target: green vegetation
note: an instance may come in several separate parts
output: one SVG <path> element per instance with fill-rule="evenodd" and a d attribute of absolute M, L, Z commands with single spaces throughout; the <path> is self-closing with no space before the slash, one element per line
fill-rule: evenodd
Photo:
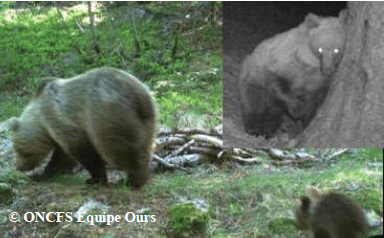
<path fill-rule="evenodd" d="M 3 205 L 9 205 L 11 204 L 13 200 L 16 196 L 15 192 L 12 187 L 6 184 L 2 183 L 0 183 L 0 206 Z"/>
<path fill-rule="evenodd" d="M 381 149 L 368 148 L 359 150 L 356 154 L 340 156 L 333 160 L 310 164 L 314 167 L 302 169 L 287 166 L 277 167 L 262 153 L 254 155 L 261 158 L 261 164 L 239 166 L 228 161 L 221 167 L 207 163 L 191 169 L 192 174 L 181 171 L 154 173 L 148 184 L 138 191 L 126 187 L 118 171 L 108 169 L 110 186 L 87 185 L 84 181 L 90 177 L 86 171 L 58 176 L 43 182 L 33 182 L 23 173 L 14 171 L 14 157 L 0 160 L 0 181 L 11 187 L 2 187 L 0 197 L 4 196 L 5 200 L 0 202 L 0 233 L 2 237 L 161 237 L 227 237 L 298 237 L 293 216 L 294 199 L 305 193 L 307 186 L 317 186 L 321 189 L 338 191 L 351 197 L 366 209 L 382 214 L 382 165 L 383 161 Z M 107 7 L 94 5 L 95 19 L 94 34 L 90 25 L 87 7 L 76 2 L 68 2 L 58 6 L 47 5 L 43 2 L 0 2 L 0 109 L 0 121 L 19 115 L 43 76 L 71 77 L 95 67 L 110 66 L 127 70 L 148 84 L 158 102 L 161 116 L 160 123 L 172 127 L 186 114 L 203 117 L 209 127 L 221 123 L 222 107 L 222 33 L 220 20 L 221 2 L 151 2 L 143 4 L 123 2 Z M 74 222 L 9 222 L 9 214 L 14 211 L 22 215 L 28 212 L 69 212 L 73 215 L 91 199 L 103 205 L 101 210 L 94 209 L 90 214 L 97 215 L 103 213 L 123 216 L 128 213 L 155 215 L 155 221 L 150 219 L 146 222 L 128 222 L 124 220 L 112 225 L 103 225 Z M 201 200 L 208 207 L 202 211 L 194 209 L 188 201 Z"/>
<path fill-rule="evenodd" d="M 206 230 L 206 228 L 208 225 L 208 216 L 205 210 L 197 208 L 195 204 L 191 202 L 187 202 L 185 203 L 181 203 L 173 205 L 168 208 L 168 216 L 170 220 L 169 227 L 172 233 L 180 237 L 202 236 Z"/>
<path fill-rule="evenodd" d="M 105 214 L 118 214 L 123 217 L 128 211 L 139 215 L 138 210 L 146 209 L 144 214 L 155 215 L 156 222 L 130 222 L 122 221 L 117 223 L 118 229 L 113 225 L 104 226 L 73 222 L 64 224 L 43 222 L 35 223 L 0 223 L 0 231 L 8 231 L 16 228 L 28 234 L 34 230 L 39 231 L 38 237 L 78 237 L 85 233 L 87 237 L 125 237 L 129 234 L 135 237 L 278 237 L 306 237 L 296 230 L 293 210 L 297 207 L 296 200 L 305 193 L 308 187 L 314 186 L 323 191 L 335 191 L 351 197 L 366 211 L 374 211 L 380 215 L 382 211 L 382 167 L 383 161 L 381 148 L 358 149 L 356 154 L 339 156 L 330 161 L 320 161 L 311 168 L 300 169 L 293 167 L 276 167 L 270 164 L 270 159 L 261 153 L 254 155 L 261 159 L 262 163 L 257 165 L 241 166 L 234 168 L 224 165 L 221 169 L 209 164 L 205 164 L 195 169 L 193 173 L 187 174 L 181 171 L 154 174 L 148 184 L 138 191 L 127 188 L 124 182 L 114 180 L 114 176 L 110 177 L 110 186 L 85 185 L 84 181 L 89 176 L 85 171 L 72 175 L 62 175 L 40 183 L 26 182 L 23 178 L 17 183 L 12 182 L 22 199 L 12 209 L 22 214 L 31 211 L 71 211 L 73 216 L 80 206 L 92 199 L 110 207 Z M 201 201 L 206 206 L 196 210 L 190 201 Z M 377 234 L 374 230 L 370 234 Z"/>
<path fill-rule="evenodd" d="M 106 1 L 103 5 L 93 3 L 94 23 L 92 28 L 87 5 L 77 2 L 69 2 L 63 5 L 51 5 L 35 2 L 28 3 L 0 2 L 0 58 L 0 109 L 0 121 L 19 115 L 38 85 L 42 77 L 49 76 L 68 78 L 96 67 L 109 66 L 123 69 L 138 77 L 148 85 L 154 93 L 160 108 L 161 114 L 160 122 L 169 127 L 173 126 L 180 116 L 191 111 L 197 112 L 201 115 L 208 114 L 207 125 L 216 125 L 221 122 L 222 108 L 222 36 L 221 23 L 218 18 L 222 3 L 214 2 L 153 2 L 142 5 L 130 2 L 118 3 L 118 8 Z"/>

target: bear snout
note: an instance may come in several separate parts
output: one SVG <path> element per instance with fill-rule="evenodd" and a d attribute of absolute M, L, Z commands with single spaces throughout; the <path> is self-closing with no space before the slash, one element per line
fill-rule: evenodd
<path fill-rule="evenodd" d="M 329 77 L 334 75 L 338 67 L 340 59 L 338 57 L 331 54 L 323 54 L 321 57 L 321 71 L 324 76 Z"/>
<path fill-rule="evenodd" d="M 329 77 L 333 76 L 334 72 L 335 74 L 336 69 L 333 67 L 322 67 L 321 72 L 322 70 L 322 73 L 324 76 Z"/>
<path fill-rule="evenodd" d="M 40 162 L 35 159 L 36 160 L 30 159 L 28 159 L 27 162 L 23 162 L 23 161 L 27 161 L 22 159 L 18 157 L 16 159 L 16 170 L 21 171 L 28 171 L 34 169 Z"/>

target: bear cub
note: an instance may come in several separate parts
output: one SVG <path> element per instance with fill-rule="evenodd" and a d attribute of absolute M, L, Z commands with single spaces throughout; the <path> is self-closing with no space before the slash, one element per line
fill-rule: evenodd
<path fill-rule="evenodd" d="M 319 191 L 312 189 L 309 196 L 305 196 L 301 197 L 301 206 L 296 210 L 297 228 L 301 230 L 312 230 L 314 238 L 362 238 L 368 229 L 368 225 L 363 211 L 352 199 L 340 194 L 331 192 L 331 193 L 324 195 L 319 195 Z"/>
<path fill-rule="evenodd" d="M 307 16 L 302 24 L 297 27 L 266 40 L 259 44 L 253 52 L 247 56 L 243 63 L 238 85 L 244 128 L 248 134 L 270 138 L 280 133 L 286 133 L 292 138 L 300 134 L 316 114 L 317 109 L 321 106 L 327 94 L 329 86 L 336 71 L 344 51 L 345 39 L 344 29 L 338 18 L 332 17 L 320 17 L 312 13 Z"/>
<path fill-rule="evenodd" d="M 133 76 L 123 71 L 112 68 L 98 68 L 69 79 L 49 78 L 42 81 L 33 98 L 19 118 L 12 119 L 10 128 L 13 132 L 13 146 L 16 153 L 16 168 L 21 171 L 32 170 L 53 150 L 53 155 L 44 172 L 45 177 L 49 177 L 67 167 L 74 167 L 78 161 L 92 176 L 87 183 L 107 183 L 105 164 L 110 163 L 116 165 L 118 169 L 126 171 L 128 175 L 128 183 L 134 187 L 140 187 L 145 184 L 149 176 L 149 167 L 156 124 L 156 110 L 154 101 L 148 88 Z"/>

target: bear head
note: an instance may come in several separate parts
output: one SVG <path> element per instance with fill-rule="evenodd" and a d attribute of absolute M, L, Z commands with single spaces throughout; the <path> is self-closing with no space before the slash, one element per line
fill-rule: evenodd
<path fill-rule="evenodd" d="M 42 161 L 49 153 L 53 148 L 52 142 L 48 138 L 47 133 L 41 127 L 32 125 L 32 124 L 28 122 L 36 123 L 38 121 L 35 117 L 35 121 L 29 121 L 25 121 L 21 118 L 12 118 L 10 122 L 10 128 L 13 133 L 13 147 L 16 154 L 16 169 L 22 171 L 26 171 L 31 170 L 38 166 Z"/>
<path fill-rule="evenodd" d="M 301 205 L 297 208 L 296 213 L 296 225 L 297 229 L 302 230 L 309 230 L 310 228 L 310 223 L 309 219 L 310 215 L 310 206 L 312 205 L 311 202 L 310 198 L 306 196 L 304 196 L 300 198 Z"/>
<path fill-rule="evenodd" d="M 311 13 L 305 18 L 304 24 L 307 30 L 309 37 L 309 46 L 314 55 L 319 59 L 321 73 L 325 76 L 332 76 L 336 71 L 341 60 L 342 56 L 344 52 L 345 42 L 345 31 L 343 26 L 338 18 L 332 17 L 327 17 L 323 18 Z"/>

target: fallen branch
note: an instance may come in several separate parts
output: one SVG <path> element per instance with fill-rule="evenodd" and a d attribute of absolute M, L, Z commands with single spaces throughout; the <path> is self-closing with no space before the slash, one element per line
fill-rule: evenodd
<path fill-rule="evenodd" d="M 166 161 L 155 154 L 153 154 L 152 157 L 153 159 L 162 165 L 167 169 L 172 171 L 178 169 L 179 169 L 187 173 L 191 173 L 189 172 L 184 168 L 178 165 L 171 164 L 167 162 Z"/>
<path fill-rule="evenodd" d="M 226 161 L 231 161 L 240 164 L 252 164 L 265 163 L 277 166 L 313 166 L 313 162 L 317 163 L 323 159 L 331 159 L 349 151 L 348 149 L 330 150 L 331 154 L 326 151 L 320 155 L 315 156 L 304 151 L 286 150 L 273 148 L 263 149 L 257 149 L 223 148 L 222 129 L 222 125 L 220 125 L 210 130 L 184 128 L 186 129 L 174 129 L 171 131 L 162 131 L 159 136 L 155 141 L 156 145 L 156 154 L 153 159 L 166 168 L 170 170 L 180 169 L 187 172 L 182 166 L 195 166 L 203 161 L 220 164 Z M 265 152 L 270 157 L 271 161 L 267 161 L 264 159 L 255 157 L 255 153 L 261 151 Z M 198 157 L 203 154 L 206 157 Z"/>
<path fill-rule="evenodd" d="M 164 158 L 165 160 L 170 157 L 175 156 L 183 152 L 183 151 L 194 143 L 195 143 L 195 140 L 192 140 L 190 141 L 175 151 L 171 152 L 171 154 L 170 154 Z"/>
<path fill-rule="evenodd" d="M 186 135 L 200 134 L 216 136 L 221 136 L 217 131 L 213 130 L 197 129 L 186 128 L 182 129 L 177 128 L 170 131 L 163 131 L 158 134 L 159 137 L 164 136 L 166 136 L 178 134 L 188 134 Z"/>
<path fill-rule="evenodd" d="M 222 149 L 223 147 L 223 142 L 222 140 L 209 135 L 197 134 L 196 135 L 192 135 L 191 138 L 192 139 L 210 144 L 218 148 Z"/>
<path fill-rule="evenodd" d="M 239 162 L 237 163 L 244 164 L 254 164 L 261 163 L 261 160 L 258 158 L 253 158 L 245 159 L 238 156 L 233 156 L 232 159 L 232 161 Z"/>
<path fill-rule="evenodd" d="M 347 152 L 349 149 L 341 149 L 337 151 L 332 154 L 332 155 L 327 158 L 327 159 L 331 159 L 342 154 Z"/>

